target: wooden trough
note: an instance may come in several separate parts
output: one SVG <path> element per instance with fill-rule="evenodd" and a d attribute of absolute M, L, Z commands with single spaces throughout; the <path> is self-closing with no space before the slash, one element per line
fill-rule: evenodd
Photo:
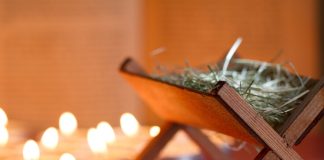
<path fill-rule="evenodd" d="M 199 129 L 209 129 L 264 147 L 255 159 L 274 159 L 295 160 L 302 159 L 300 155 L 292 148 L 295 145 L 299 144 L 302 140 L 323 116 L 324 96 L 324 79 L 317 81 L 314 80 L 313 86 L 301 105 L 297 107 L 285 123 L 277 130 L 273 129 L 238 93 L 225 82 L 218 82 L 211 93 L 205 93 L 157 80 L 152 78 L 137 64 L 132 59 L 128 58 L 121 65 L 120 72 L 125 79 L 130 83 L 140 96 L 156 114 L 166 121 L 165 125 L 161 127 L 161 133 L 151 141 L 136 159 L 145 160 L 150 160 L 156 158 L 159 153 L 176 132 L 180 129 L 185 131 L 197 144 L 210 159 L 227 159 L 220 152 Z"/>

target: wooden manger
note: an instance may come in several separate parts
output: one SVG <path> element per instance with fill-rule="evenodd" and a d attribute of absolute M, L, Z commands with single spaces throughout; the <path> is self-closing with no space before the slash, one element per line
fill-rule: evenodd
<path fill-rule="evenodd" d="M 131 59 L 127 58 L 121 66 L 120 71 L 123 76 L 134 88 L 142 99 L 147 102 L 151 109 L 166 122 L 161 128 L 160 134 L 149 142 L 145 149 L 138 155 L 136 159 L 141 160 L 150 160 L 156 158 L 162 149 L 178 130 L 184 130 L 189 136 L 202 150 L 211 159 L 227 159 L 199 129 L 210 129 L 239 139 L 259 146 L 263 146 L 263 150 L 259 153 L 255 159 L 273 159 L 296 160 L 303 158 L 291 147 L 300 143 L 303 139 L 317 123 L 323 115 L 324 97 L 324 81 L 323 77 L 320 81 L 313 80 L 314 84 L 310 92 L 304 99 L 302 104 L 297 107 L 285 123 L 277 130 L 273 129 L 263 118 L 263 117 L 254 110 L 236 91 L 225 82 L 218 82 L 213 90 L 210 94 L 186 88 L 151 78 L 144 70 Z"/>

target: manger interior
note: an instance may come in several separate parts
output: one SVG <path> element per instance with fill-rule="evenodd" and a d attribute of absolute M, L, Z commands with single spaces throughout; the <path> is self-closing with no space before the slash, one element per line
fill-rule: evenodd
<path fill-rule="evenodd" d="M 206 65 L 199 67 L 192 67 L 188 65 L 181 69 L 176 71 L 158 70 L 152 77 L 162 81 L 207 93 L 211 92 L 219 81 L 225 81 L 233 88 L 274 128 L 278 128 L 301 103 L 303 99 L 310 91 L 313 86 L 315 81 L 310 78 L 299 76 L 295 68 L 292 63 L 282 64 L 276 64 L 245 59 L 233 59 L 225 69 L 220 67 L 225 63 L 218 63 Z"/>

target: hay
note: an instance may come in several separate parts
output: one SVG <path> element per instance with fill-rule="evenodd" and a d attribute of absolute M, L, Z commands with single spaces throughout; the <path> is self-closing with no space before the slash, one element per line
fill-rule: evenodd
<path fill-rule="evenodd" d="M 275 127 L 283 123 L 290 114 L 298 105 L 301 101 L 301 98 L 310 91 L 305 86 L 309 79 L 300 77 L 297 73 L 294 66 L 290 63 L 287 65 L 296 73 L 291 75 L 286 66 L 287 64 L 279 64 L 243 59 L 232 59 L 233 56 L 242 40 L 238 39 L 233 46 L 226 57 L 221 70 L 219 69 L 220 64 L 211 64 L 202 69 L 190 67 L 189 65 L 177 71 L 168 71 L 159 69 L 159 74 L 152 75 L 151 77 L 177 85 L 208 93 L 212 91 L 218 81 L 225 81 L 239 93 L 257 112 L 261 114 L 266 121 L 272 126 Z"/>

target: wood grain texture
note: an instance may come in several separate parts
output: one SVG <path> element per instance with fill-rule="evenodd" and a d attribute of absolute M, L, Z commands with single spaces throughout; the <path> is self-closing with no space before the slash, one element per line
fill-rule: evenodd
<path fill-rule="evenodd" d="M 190 90 L 165 83 L 147 78 L 132 74 L 122 72 L 123 75 L 137 92 L 141 98 L 145 101 L 152 110 L 164 120 L 201 128 L 211 129 L 249 142 L 255 144 L 260 144 L 245 128 L 241 126 L 240 122 L 234 118 L 230 112 L 217 100 L 211 95 L 198 93 Z"/>
<path fill-rule="evenodd" d="M 258 115 L 255 110 L 245 101 L 240 97 L 240 95 L 227 84 L 225 83 L 218 92 L 217 94 L 226 102 L 228 106 L 232 108 L 234 112 L 238 114 L 238 115 L 260 138 L 270 148 L 281 158 L 285 160 L 295 160 L 302 159 L 287 143 L 262 117 L 259 113 Z"/>
<path fill-rule="evenodd" d="M 308 105 L 305 108 L 287 129 L 283 134 L 283 136 L 285 140 L 290 147 L 294 145 L 308 134 L 308 133 L 312 128 L 323 115 L 324 97 L 324 89 L 322 88 L 312 99 Z M 260 156 L 265 154 L 264 158 L 262 158 L 266 160 L 279 159 L 279 157 L 271 151 L 267 150 L 270 152 L 266 154 L 262 152 Z"/>

